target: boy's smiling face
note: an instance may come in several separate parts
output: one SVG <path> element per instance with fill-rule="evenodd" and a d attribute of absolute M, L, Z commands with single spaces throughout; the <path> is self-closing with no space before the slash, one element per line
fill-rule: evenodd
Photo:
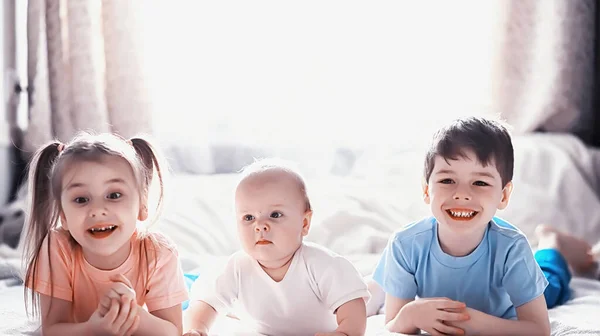
<path fill-rule="evenodd" d="M 457 233 L 467 233 L 484 228 L 494 215 L 498 209 L 504 209 L 508 204 L 512 188 L 512 182 L 508 182 L 506 186 L 502 186 L 502 179 L 493 161 L 486 166 L 482 165 L 472 151 L 464 151 L 464 157 L 460 156 L 455 160 L 447 160 L 440 156 L 435 157 L 434 168 L 430 177 L 423 185 L 424 199 L 425 203 L 430 205 L 432 213 L 440 224 Z"/>

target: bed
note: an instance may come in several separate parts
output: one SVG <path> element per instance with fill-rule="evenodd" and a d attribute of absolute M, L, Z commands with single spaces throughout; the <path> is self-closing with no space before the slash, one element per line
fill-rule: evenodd
<path fill-rule="evenodd" d="M 348 155 L 342 156 L 346 169 L 335 168 L 337 173 L 331 173 L 331 169 L 315 170 L 307 175 L 307 182 L 314 209 L 313 225 L 307 239 L 322 244 L 352 260 L 363 275 L 367 275 L 372 269 L 391 232 L 403 225 L 426 215 L 427 209 L 420 199 L 420 179 L 423 149 L 405 146 L 352 153 L 352 160 L 348 160 Z M 588 148 L 574 136 L 558 134 L 533 134 L 515 137 L 515 189 L 509 207 L 497 214 L 518 226 L 529 238 L 533 248 L 537 245 L 532 233 L 537 223 L 548 223 L 583 237 L 592 244 L 600 242 L 600 150 Z M 215 270 L 228 255 L 239 248 L 232 213 L 232 198 L 236 177 L 234 173 L 200 174 L 184 173 L 180 171 L 171 178 L 162 218 L 154 229 L 167 233 L 178 245 L 184 271 L 205 274 Z M 566 305 L 550 310 L 552 335 L 600 335 L 600 281 L 592 278 L 575 278 L 572 283 L 573 298 Z M 36 335 L 37 323 L 26 318 L 23 302 L 23 287 L 15 276 L 18 265 L 18 252 L 0 244 L 0 335 Z M 250 335 L 234 331 L 241 327 L 226 318 L 219 318 L 213 335 Z M 383 329 L 383 315 L 369 317 L 367 335 L 388 335 Z"/>

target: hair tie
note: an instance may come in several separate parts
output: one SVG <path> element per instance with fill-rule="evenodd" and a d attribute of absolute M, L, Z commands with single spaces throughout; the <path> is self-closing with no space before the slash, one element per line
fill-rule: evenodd
<path fill-rule="evenodd" d="M 58 152 L 61 153 L 63 150 L 65 146 L 64 144 L 60 143 L 57 147 Z"/>

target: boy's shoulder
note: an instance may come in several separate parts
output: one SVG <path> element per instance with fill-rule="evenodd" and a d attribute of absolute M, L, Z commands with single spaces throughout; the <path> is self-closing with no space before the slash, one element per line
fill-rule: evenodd
<path fill-rule="evenodd" d="M 429 216 L 408 224 L 402 228 L 395 231 L 392 236 L 392 239 L 397 242 L 401 242 L 403 241 L 422 238 L 429 239 L 435 232 L 436 219 L 432 216 Z"/>
<path fill-rule="evenodd" d="M 522 231 L 512 224 L 505 220 L 501 218 L 497 217 L 493 217 L 491 221 L 490 229 L 490 233 L 497 236 L 497 239 L 509 242 L 512 241 L 517 241 L 522 239 L 527 240 L 525 235 Z"/>

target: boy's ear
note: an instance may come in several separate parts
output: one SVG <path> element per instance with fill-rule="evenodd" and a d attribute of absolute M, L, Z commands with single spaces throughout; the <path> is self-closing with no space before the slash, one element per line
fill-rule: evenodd
<path fill-rule="evenodd" d="M 428 184 L 424 177 L 421 182 L 422 184 L 423 195 L 423 199 L 426 204 L 430 204 L 430 200 L 429 193 Z"/>
<path fill-rule="evenodd" d="M 505 209 L 508 206 L 509 200 L 513 190 L 513 185 L 512 181 L 509 181 L 503 189 L 502 192 L 502 197 L 497 209 L 501 210 Z"/>
<path fill-rule="evenodd" d="M 308 234 L 310 227 L 312 216 L 313 213 L 312 210 L 307 210 L 309 211 L 306 211 L 303 219 L 302 234 L 302 236 L 306 236 Z"/>

